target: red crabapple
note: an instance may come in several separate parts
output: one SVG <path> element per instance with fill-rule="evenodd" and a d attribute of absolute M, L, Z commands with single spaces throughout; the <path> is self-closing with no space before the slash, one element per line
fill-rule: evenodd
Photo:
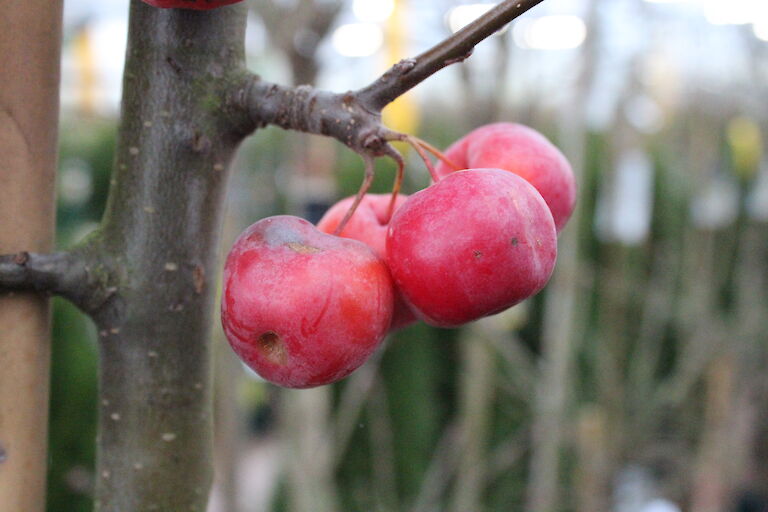
<path fill-rule="evenodd" d="M 244 1 L 242 0 L 142 0 L 146 3 L 152 6 L 162 8 L 175 8 L 199 10 L 211 10 L 223 6 Z"/>
<path fill-rule="evenodd" d="M 361 242 L 322 233 L 306 220 L 290 216 L 275 216 L 258 221 L 241 234 L 228 255 L 223 275 L 222 322 L 226 336 L 235 352 L 262 377 L 278 385 L 294 388 L 306 388 L 331 383 L 343 378 L 362 364 L 381 343 L 390 326 L 393 300 L 393 285 L 386 265 L 370 248 Z"/>
<path fill-rule="evenodd" d="M 398 210 L 391 221 L 387 241 L 387 262 L 396 284 L 417 315 L 426 322 L 434 326 L 453 327 L 504 310 L 540 291 L 546 284 L 553 270 L 557 252 L 557 237 L 552 215 L 540 194 L 527 181 L 512 173 L 497 169 L 473 169 L 452 173 L 433 185 L 412 195 Z"/>
<path fill-rule="evenodd" d="M 386 240 L 388 225 L 388 218 L 391 199 L 391 194 L 366 194 L 339 236 L 358 240 L 365 243 L 374 250 L 377 255 L 384 259 L 386 255 Z M 354 201 L 355 197 L 349 197 L 340 201 L 331 207 L 317 224 L 318 229 L 326 233 L 333 234 Z M 391 329 L 398 329 L 416 321 L 416 317 L 398 293 L 396 293 Z M 405 202 L 408 196 L 398 194 L 394 207 L 395 211 Z"/>
<path fill-rule="evenodd" d="M 570 164 L 559 150 L 551 142 L 538 132 L 523 125 L 511 123 L 496 123 L 483 126 L 474 130 L 448 148 L 445 153 L 446 158 L 461 169 L 478 168 L 498 168 L 512 172 L 524 178 L 534 186 L 545 200 L 551 211 L 558 231 L 562 229 L 573 212 L 576 199 L 576 183 Z M 443 162 L 439 162 L 436 171 L 438 175 L 445 176 L 455 170 Z"/>
<path fill-rule="evenodd" d="M 358 206 L 353 216 L 350 218 L 340 236 L 357 240 L 364 242 L 383 258 L 386 251 L 386 241 L 389 207 L 392 195 L 388 194 L 366 194 Z M 354 201 L 355 197 L 348 197 L 336 203 L 326 212 L 317 225 L 321 231 L 332 234 L 336 229 Z M 395 211 L 405 202 L 408 196 L 399 193 L 395 202 Z"/>

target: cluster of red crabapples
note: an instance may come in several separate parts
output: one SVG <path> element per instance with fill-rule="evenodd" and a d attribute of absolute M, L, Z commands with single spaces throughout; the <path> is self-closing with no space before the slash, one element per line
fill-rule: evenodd
<path fill-rule="evenodd" d="M 535 130 L 516 124 L 500 123 L 478 128 L 450 147 L 444 155 L 422 141 L 408 138 L 421 153 L 427 148 L 442 159 L 435 168 L 424 157 L 435 183 L 411 196 L 364 194 L 338 202 L 316 225 L 294 216 L 277 216 L 260 220 L 245 230 L 234 244 L 225 264 L 222 318 L 224 330 L 233 349 L 250 367 L 267 380 L 285 387 L 306 388 L 334 382 L 349 375 L 373 353 L 388 332 L 419 319 L 433 326 L 454 327 L 502 311 L 541 291 L 554 269 L 557 251 L 557 234 L 574 210 L 576 187 L 570 166 L 559 150 Z"/>

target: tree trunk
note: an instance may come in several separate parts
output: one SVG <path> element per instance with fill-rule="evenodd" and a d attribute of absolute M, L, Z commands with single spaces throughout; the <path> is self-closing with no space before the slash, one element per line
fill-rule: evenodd
<path fill-rule="evenodd" d="M 239 5 L 208 11 L 157 9 L 132 0 L 122 112 L 112 188 L 101 232 L 87 242 L 114 263 L 117 294 L 96 315 L 100 338 L 100 406 L 97 466 L 96 511 L 205 510 L 211 479 L 211 358 L 210 335 L 217 270 L 215 263 L 227 169 L 242 134 L 233 133 L 231 120 L 226 119 L 228 81 L 242 77 L 245 10 Z"/>
<path fill-rule="evenodd" d="M 0 22 L 0 155 L 0 254 L 24 250 L 49 251 L 53 243 L 54 223 L 54 192 L 57 145 L 62 7 L 61 1 L 28 0 L 24 2 L 5 2 Z M 0 504 L 4 510 L 39 512 L 45 508 L 45 489 L 50 346 L 49 301 L 38 294 L 25 292 L 16 294 L 0 293 L 0 417 Z"/>

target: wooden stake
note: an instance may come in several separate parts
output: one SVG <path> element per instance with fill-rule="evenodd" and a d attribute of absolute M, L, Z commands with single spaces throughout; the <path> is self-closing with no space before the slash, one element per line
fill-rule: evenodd
<path fill-rule="evenodd" d="M 30 0 L 23 2 L 5 2 L 0 20 L 0 120 L 0 223 L 0 254 L 21 251 L 48 251 L 52 247 L 54 224 L 54 191 L 57 142 L 62 1 Z M 45 509 L 48 399 L 50 346 L 49 300 L 33 293 L 0 293 L 0 505 L 3 510 L 38 512 Z"/>

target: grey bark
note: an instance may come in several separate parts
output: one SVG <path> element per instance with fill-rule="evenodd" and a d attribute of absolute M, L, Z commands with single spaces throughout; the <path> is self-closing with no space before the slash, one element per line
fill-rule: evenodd
<path fill-rule="evenodd" d="M 97 466 L 96 505 L 97 511 L 158 510 L 205 510 L 211 479 L 211 357 L 210 336 L 217 269 L 215 259 L 227 169 L 241 137 L 229 117 L 225 98 L 229 81 L 243 69 L 244 10 L 240 5 L 203 12 L 155 9 L 136 0 L 132 1 L 122 111 L 114 174 L 106 213 L 100 233 L 90 241 L 90 247 L 114 262 L 112 279 L 119 291 L 110 306 L 96 316 L 100 337 L 100 406 Z"/>

